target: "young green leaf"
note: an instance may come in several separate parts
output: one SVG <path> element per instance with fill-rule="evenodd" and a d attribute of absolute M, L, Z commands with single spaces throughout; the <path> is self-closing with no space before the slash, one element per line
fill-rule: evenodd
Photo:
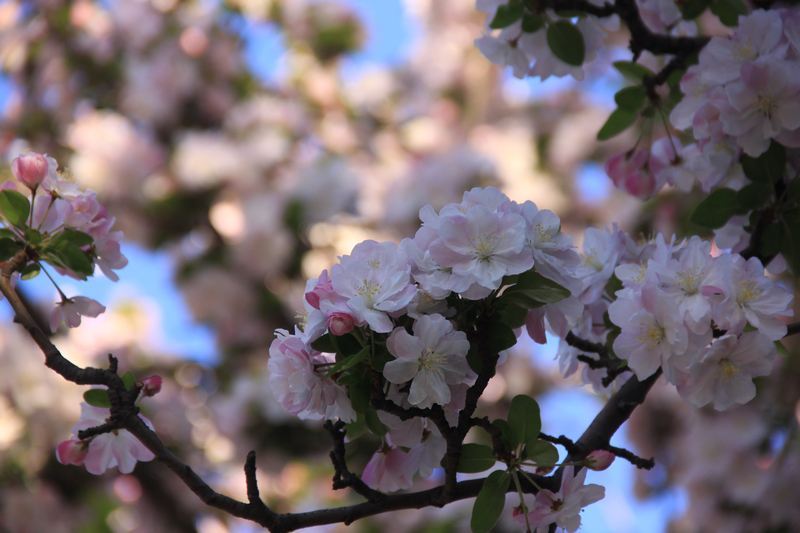
<path fill-rule="evenodd" d="M 730 27 L 734 27 L 738 26 L 738 19 L 740 15 L 747 15 L 748 9 L 745 3 L 741 0 L 715 0 L 711 5 L 711 12 L 718 17 L 721 22 L 726 26 Z"/>
<path fill-rule="evenodd" d="M 512 435 L 513 440 L 517 443 L 525 443 L 531 440 L 537 439 L 541 430 L 541 421 L 539 405 L 534 399 L 526 395 L 518 395 L 513 398 L 509 409 L 508 418 L 508 422 Z"/>
<path fill-rule="evenodd" d="M 25 196 L 18 192 L 10 189 L 0 191 L 0 210 L 10 223 L 18 227 L 26 227 L 28 216 L 30 213 L 30 202 Z"/>
<path fill-rule="evenodd" d="M 92 244 L 94 241 L 93 237 L 83 232 L 74 229 L 66 228 L 55 236 L 52 242 L 55 244 L 63 241 L 71 243 L 78 247 L 86 246 Z"/>
<path fill-rule="evenodd" d="M 637 63 L 626 61 L 618 61 L 613 63 L 613 66 L 629 81 L 637 84 L 641 84 L 645 77 L 654 77 L 655 73 L 648 68 Z"/>
<path fill-rule="evenodd" d="M 110 408 L 111 406 L 107 390 L 105 389 L 90 389 L 84 393 L 83 397 L 86 402 L 90 405 L 97 407 L 106 408 Z"/>
<path fill-rule="evenodd" d="M 495 16 L 490 25 L 490 29 L 501 29 L 511 25 L 521 18 L 523 17 L 524 11 L 523 4 L 519 2 L 514 2 L 507 4 L 498 6 Z"/>
<path fill-rule="evenodd" d="M 540 440 L 532 440 L 527 443 L 525 448 L 527 460 L 531 461 L 542 466 L 552 466 L 559 462 L 559 456 L 557 448 L 552 444 L 548 442 Z"/>
<path fill-rule="evenodd" d="M 41 268 L 38 263 L 30 263 L 21 270 L 20 275 L 20 279 L 25 280 L 33 279 L 39 275 Z"/>
<path fill-rule="evenodd" d="M 93 269 L 92 262 L 84 251 L 68 241 L 63 241 L 46 249 L 56 257 L 65 267 L 85 280 L 89 276 L 93 275 Z"/>
<path fill-rule="evenodd" d="M 390 428 L 381 422 L 379 418 L 376 410 L 370 407 L 364 413 L 367 426 L 371 432 L 377 436 L 381 437 L 387 434 Z"/>
<path fill-rule="evenodd" d="M 24 237 L 26 241 L 29 245 L 39 245 L 42 241 L 42 237 L 41 233 L 37 230 L 33 228 L 27 228 L 24 233 Z"/>
<path fill-rule="evenodd" d="M 785 147 L 773 140 L 768 149 L 758 157 L 754 158 L 747 155 L 743 155 L 741 160 L 743 169 L 746 177 L 754 182 L 767 183 L 765 184 L 775 183 L 781 179 L 785 171 L 787 160 Z"/>
<path fill-rule="evenodd" d="M 615 101 L 618 107 L 627 111 L 636 112 L 644 106 L 646 99 L 646 95 L 642 86 L 636 86 L 623 88 L 615 94 Z"/>
<path fill-rule="evenodd" d="M 2 238 L 0 241 L 0 262 L 6 261 L 10 259 L 18 252 L 23 249 L 24 245 L 17 241 L 7 238 Z"/>
<path fill-rule="evenodd" d="M 500 321 L 492 321 L 487 325 L 484 333 L 489 340 L 489 348 L 495 353 L 508 349 L 515 345 L 517 341 L 516 335 L 510 326 Z"/>
<path fill-rule="evenodd" d="M 522 16 L 522 31 L 526 33 L 534 33 L 538 31 L 544 27 L 547 21 L 547 17 L 537 14 L 529 13 Z"/>
<path fill-rule="evenodd" d="M 747 211 L 740 206 L 737 200 L 737 191 L 727 188 L 721 188 L 714 191 L 699 204 L 691 216 L 691 222 L 695 224 L 713 229 L 718 229 L 725 225 L 732 216 L 745 214 Z"/>
<path fill-rule="evenodd" d="M 126 371 L 121 377 L 122 381 L 125 386 L 126 390 L 130 390 L 136 382 L 134 374 L 130 371 Z"/>
<path fill-rule="evenodd" d="M 757 208 L 763 205 L 770 199 L 771 193 L 771 187 L 763 183 L 754 182 L 747 185 L 738 191 L 736 196 L 738 204 L 744 209 L 749 210 Z"/>
<path fill-rule="evenodd" d="M 679 5 L 684 20 L 693 20 L 703 13 L 709 6 L 711 2 L 710 0 L 688 0 Z"/>
<path fill-rule="evenodd" d="M 612 112 L 612 113 L 597 134 L 597 139 L 602 141 L 610 139 L 621 133 L 635 123 L 639 116 L 638 112 L 634 112 L 619 108 Z"/>
<path fill-rule="evenodd" d="M 581 66 L 585 58 L 585 44 L 583 35 L 579 29 L 571 23 L 565 20 L 561 20 L 554 23 L 550 24 L 547 30 L 547 39 L 548 45 L 553 53 L 556 57 L 569 65 L 576 66 Z"/>
<path fill-rule="evenodd" d="M 566 288 L 534 271 L 531 270 L 519 276 L 516 284 L 505 291 L 501 299 L 508 297 L 512 299 L 522 296 L 532 301 L 533 304 L 540 303 L 556 303 L 570 296 L 571 292 Z M 541 305 L 533 305 L 528 308 L 536 308 Z"/>
<path fill-rule="evenodd" d="M 462 446 L 462 453 L 458 467 L 457 472 L 462 473 L 477 473 L 485 471 L 493 467 L 497 461 L 491 447 L 484 445 L 472 443 L 467 443 Z M 440 464 L 442 468 L 446 468 L 447 456 L 444 456 Z"/>
<path fill-rule="evenodd" d="M 487 533 L 492 529 L 499 519 L 503 511 L 505 503 L 505 496 L 508 490 L 510 483 L 510 474 L 506 471 L 497 470 L 491 473 L 485 481 L 475 501 L 473 508 L 470 525 L 473 533 Z"/>

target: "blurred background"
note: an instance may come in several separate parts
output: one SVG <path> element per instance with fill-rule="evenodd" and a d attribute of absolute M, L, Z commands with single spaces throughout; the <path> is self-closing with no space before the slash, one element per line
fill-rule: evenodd
<path fill-rule="evenodd" d="M 637 142 L 633 130 L 601 145 L 594 137 L 614 106 L 613 93 L 625 84 L 610 63 L 630 57 L 625 30 L 609 34 L 597 60 L 585 67 L 586 79 L 517 80 L 482 57 L 473 43 L 486 26 L 473 0 L 179 0 L 35 1 L 0 2 L 0 125 L 1 181 L 13 178 L 7 166 L 16 155 L 32 150 L 55 157 L 82 186 L 95 191 L 125 235 L 122 252 L 131 260 L 116 284 L 99 275 L 87 283 L 58 280 L 66 294 L 93 297 L 108 307 L 106 314 L 53 337 L 63 354 L 80 366 L 103 365 L 111 352 L 140 379 L 157 373 L 165 379 L 163 392 L 141 404 L 163 441 L 221 493 L 246 499 L 242 466 L 248 450 L 257 450 L 261 496 L 279 513 L 358 503 L 357 494 L 331 490 L 330 440 L 319 422 L 303 422 L 285 413 L 269 391 L 267 361 L 274 328 L 292 329 L 306 283 L 364 239 L 399 241 L 417 231 L 419 209 L 430 202 L 437 210 L 474 186 L 497 186 L 513 199 L 555 211 L 579 246 L 586 227 L 615 223 L 635 235 L 694 233 L 687 216 L 702 196 L 667 190 L 646 204 L 615 190 L 603 171 L 604 160 Z M 53 451 L 79 417 L 82 389 L 46 370 L 39 352 L 3 306 L 0 353 L 0 532 L 103 533 L 154 532 L 245 533 L 261 529 L 208 508 L 161 465 L 140 462 L 132 475 L 91 476 L 81 467 L 58 465 Z M 618 460 L 607 472 L 590 472 L 587 482 L 605 485 L 607 498 L 584 511 L 582 532 L 719 531 L 731 514 L 721 502 L 747 503 L 748 521 L 760 516 L 765 484 L 790 483 L 798 464 L 796 453 L 781 458 L 785 480 L 765 476 L 796 428 L 797 366 L 793 357 L 766 398 L 719 416 L 684 406 L 673 389 L 660 386 L 612 442 L 658 460 L 656 469 L 642 473 Z M 605 402 L 575 378 L 563 379 L 554 360 L 557 341 L 540 347 L 523 336 L 485 394 L 478 414 L 505 418 L 510 399 L 521 392 L 536 396 L 542 407 L 545 432 L 577 439 Z M 317 531 L 446 533 L 469 531 L 470 500 L 439 509 L 390 514 Z M 43 275 L 18 287 L 31 304 L 46 317 L 57 293 Z M 764 503 L 778 524 L 797 519 L 797 491 L 785 490 L 785 500 Z M 362 439 L 348 446 L 350 469 L 360 473 L 379 442 Z M 733 464 L 749 484 L 728 498 Z M 510 518 L 511 501 L 496 531 L 521 531 Z M 430 480 L 419 479 L 414 488 L 434 487 L 442 478 L 437 471 Z M 645 56 L 644 62 L 657 68 L 659 59 Z"/>

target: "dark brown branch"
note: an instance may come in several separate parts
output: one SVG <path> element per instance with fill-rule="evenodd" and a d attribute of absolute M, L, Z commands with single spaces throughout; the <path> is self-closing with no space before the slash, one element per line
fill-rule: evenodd
<path fill-rule="evenodd" d="M 349 487 L 369 501 L 377 503 L 384 499 L 385 495 L 367 486 L 360 477 L 349 471 L 345 457 L 345 431 L 343 431 L 345 423 L 339 419 L 336 423 L 327 420 L 324 425 L 325 429 L 329 432 L 334 442 L 334 450 L 329 454 L 334 467 L 333 488 L 337 490 Z"/>
<path fill-rule="evenodd" d="M 638 468 L 649 470 L 655 466 L 655 462 L 654 458 L 644 459 L 638 456 L 626 449 L 608 445 L 604 449 L 612 453 L 618 457 L 625 459 Z"/>
<path fill-rule="evenodd" d="M 787 334 L 784 336 L 786 337 L 800 333 L 800 322 L 796 322 L 787 325 Z"/>
<path fill-rule="evenodd" d="M 774 209 L 770 207 L 758 211 L 755 224 L 752 229 L 750 241 L 747 247 L 739 254 L 746 260 L 756 256 L 765 267 L 774 259 L 775 254 L 767 256 L 763 255 L 762 251 L 763 243 L 763 234 L 767 227 L 775 221 L 776 217 Z"/>
<path fill-rule="evenodd" d="M 698 51 L 707 44 L 710 39 L 706 37 L 674 37 L 651 32 L 644 24 L 634 0 L 615 0 L 614 5 L 616 12 L 628 28 L 631 34 L 630 47 L 636 61 L 645 49 L 656 55 L 673 55 L 684 58 Z"/>
<path fill-rule="evenodd" d="M 581 448 L 578 448 L 572 440 L 563 435 L 556 437 L 551 436 L 540 432 L 539 439 L 549 442 L 553 444 L 557 444 L 562 446 L 566 449 L 568 453 L 579 453 Z"/>

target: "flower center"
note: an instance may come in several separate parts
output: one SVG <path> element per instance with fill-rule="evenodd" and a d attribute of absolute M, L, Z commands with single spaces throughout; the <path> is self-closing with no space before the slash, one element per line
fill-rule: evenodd
<path fill-rule="evenodd" d="M 740 370 L 738 366 L 732 363 L 726 359 L 722 359 L 719 364 L 721 368 L 723 380 L 727 383 L 734 377 L 738 374 L 739 370 Z"/>
<path fill-rule="evenodd" d="M 765 95 L 764 91 L 760 91 L 757 95 L 757 107 L 760 112 L 768 118 L 772 118 L 772 116 L 775 111 L 775 106 L 771 95 Z"/>
<path fill-rule="evenodd" d="M 752 280 L 748 280 L 740 282 L 740 289 L 737 301 L 738 304 L 742 304 L 755 299 L 760 296 L 761 292 L 760 290 L 755 289 L 756 282 Z"/>
<path fill-rule="evenodd" d="M 648 344 L 648 351 L 653 349 L 653 347 L 660 343 L 663 339 L 665 335 L 664 329 L 654 323 L 652 323 L 646 326 L 641 324 L 639 331 L 638 339 L 643 345 Z"/>
<path fill-rule="evenodd" d="M 752 42 L 749 38 L 741 42 L 735 43 L 732 54 L 735 60 L 743 62 L 755 60 L 757 55 Z"/>
<path fill-rule="evenodd" d="M 700 281 L 701 277 L 697 267 L 694 267 L 675 273 L 678 280 L 678 286 L 689 296 L 697 294 L 699 290 Z"/>
<path fill-rule="evenodd" d="M 381 294 L 382 285 L 378 283 L 374 283 L 364 278 L 363 285 L 355 287 L 356 293 L 367 301 L 367 306 L 371 308 L 377 295 Z"/>
<path fill-rule="evenodd" d="M 420 359 L 418 371 L 434 372 L 443 373 L 440 367 L 446 362 L 446 355 L 427 348 Z"/>
<path fill-rule="evenodd" d="M 490 236 L 484 233 L 484 234 L 477 238 L 469 238 L 469 243 L 478 258 L 482 261 L 489 262 L 494 252 L 494 247 L 497 236 Z"/>

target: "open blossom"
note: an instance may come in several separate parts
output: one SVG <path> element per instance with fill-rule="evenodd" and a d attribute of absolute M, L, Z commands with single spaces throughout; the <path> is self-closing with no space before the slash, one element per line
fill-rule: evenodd
<path fill-rule="evenodd" d="M 469 350 L 469 343 L 464 332 L 455 331 L 449 321 L 440 315 L 423 315 L 413 326 L 414 335 L 409 335 L 405 328 L 395 328 L 387 342 L 387 349 L 398 359 L 386 363 L 383 374 L 390 383 L 401 384 L 411 381 L 408 401 L 413 405 L 424 408 L 430 407 L 434 404 L 444 405 L 450 402 L 451 396 L 449 385 L 457 385 L 465 382 L 472 373 L 466 359 L 466 355 Z"/>
<path fill-rule="evenodd" d="M 74 439 L 60 443 L 57 452 L 57 459 L 64 464 L 84 464 L 90 473 L 98 475 L 117 465 L 121 473 L 127 474 L 132 472 L 137 461 L 151 461 L 155 456 L 138 439 L 125 429 L 119 429 L 112 432 L 101 434 L 94 437 L 88 442 Z M 110 409 L 97 407 L 81 402 L 81 420 L 74 425 L 72 429 L 73 435 L 77 436 L 80 431 L 99 426 L 107 422 L 110 417 Z M 138 415 L 152 431 L 153 426 L 145 416 Z"/>
<path fill-rule="evenodd" d="M 677 385 L 678 391 L 683 399 L 696 408 L 702 407 L 711 402 L 716 410 L 724 410 L 735 404 L 745 404 L 756 396 L 756 388 L 752 381 L 753 377 L 768 375 L 772 370 L 772 361 L 776 353 L 775 344 L 767 337 L 757 332 L 743 333 L 738 339 L 736 335 L 726 335 L 718 339 L 709 347 L 698 355 L 690 367 L 690 377 Z"/>
<path fill-rule="evenodd" d="M 290 335 L 286 330 L 276 330 L 277 337 L 270 346 L 270 358 L 268 362 L 270 373 L 270 387 L 275 398 L 286 411 L 302 419 L 327 419 L 340 418 L 346 422 L 354 421 L 356 416 L 343 388 L 329 379 L 322 379 L 322 375 L 316 371 L 315 365 L 331 363 L 324 355 L 308 346 L 299 335 Z"/>
<path fill-rule="evenodd" d="M 369 461 L 362 474 L 362 480 L 370 487 L 385 492 L 390 492 L 410 488 L 412 479 L 419 466 L 419 460 L 422 449 L 416 446 L 407 453 L 392 444 L 387 436 L 387 443 L 378 450 Z"/>
<path fill-rule="evenodd" d="M 616 154 L 609 159 L 605 166 L 605 171 L 618 189 L 623 191 L 642 200 L 646 200 L 650 198 L 660 189 L 664 182 L 658 183 L 655 177 L 648 167 L 648 151 L 640 150 L 635 152 L 628 152 Z"/>
<path fill-rule="evenodd" d="M 518 39 L 521 32 L 520 24 L 513 24 L 502 31 L 498 37 L 490 35 L 485 35 L 479 38 L 475 39 L 474 44 L 484 56 L 493 63 L 503 66 L 511 66 L 513 70 L 513 75 L 519 79 L 523 79 L 528 73 L 530 62 L 526 54 L 518 45 Z"/>
<path fill-rule="evenodd" d="M 555 493 L 545 489 L 538 493 L 532 505 L 528 507 L 527 520 L 534 533 L 547 533 L 551 524 L 555 524 L 571 533 L 577 531 L 581 524 L 580 512 L 583 508 L 604 498 L 605 494 L 605 488 L 596 484 L 584 485 L 585 480 L 588 469 L 584 468 L 575 476 L 574 471 L 575 466 L 571 465 L 564 468 L 560 490 Z M 519 524 L 526 524 L 526 516 L 518 513 L 514 518 Z"/>
<path fill-rule="evenodd" d="M 794 297 L 764 275 L 764 269 L 758 258 L 753 257 L 746 261 L 740 256 L 731 256 L 727 255 L 720 258 L 726 263 L 723 270 L 724 289 L 727 296 L 724 301 L 716 305 L 713 314 L 714 320 L 721 329 L 743 329 L 745 323 L 748 322 L 771 340 L 779 340 L 787 334 L 787 325 L 776 316 L 793 316 L 793 310 L 788 306 Z"/>
<path fill-rule="evenodd" d="M 61 302 L 57 303 L 51 315 L 50 326 L 52 331 L 55 332 L 61 322 L 65 322 L 68 327 L 73 328 L 78 327 L 81 323 L 81 316 L 85 316 L 94 318 L 105 311 L 105 307 L 98 302 L 92 299 L 80 296 L 63 299 Z"/>
<path fill-rule="evenodd" d="M 373 331 L 386 334 L 392 330 L 393 325 L 388 313 L 401 310 L 407 306 L 416 293 L 416 287 L 411 283 L 410 266 L 406 255 L 398 249 L 396 244 L 389 242 L 380 243 L 369 240 L 356 245 L 350 255 L 340 257 L 340 263 L 332 267 L 330 276 L 333 289 L 346 300 L 359 323 L 366 322 Z"/>

